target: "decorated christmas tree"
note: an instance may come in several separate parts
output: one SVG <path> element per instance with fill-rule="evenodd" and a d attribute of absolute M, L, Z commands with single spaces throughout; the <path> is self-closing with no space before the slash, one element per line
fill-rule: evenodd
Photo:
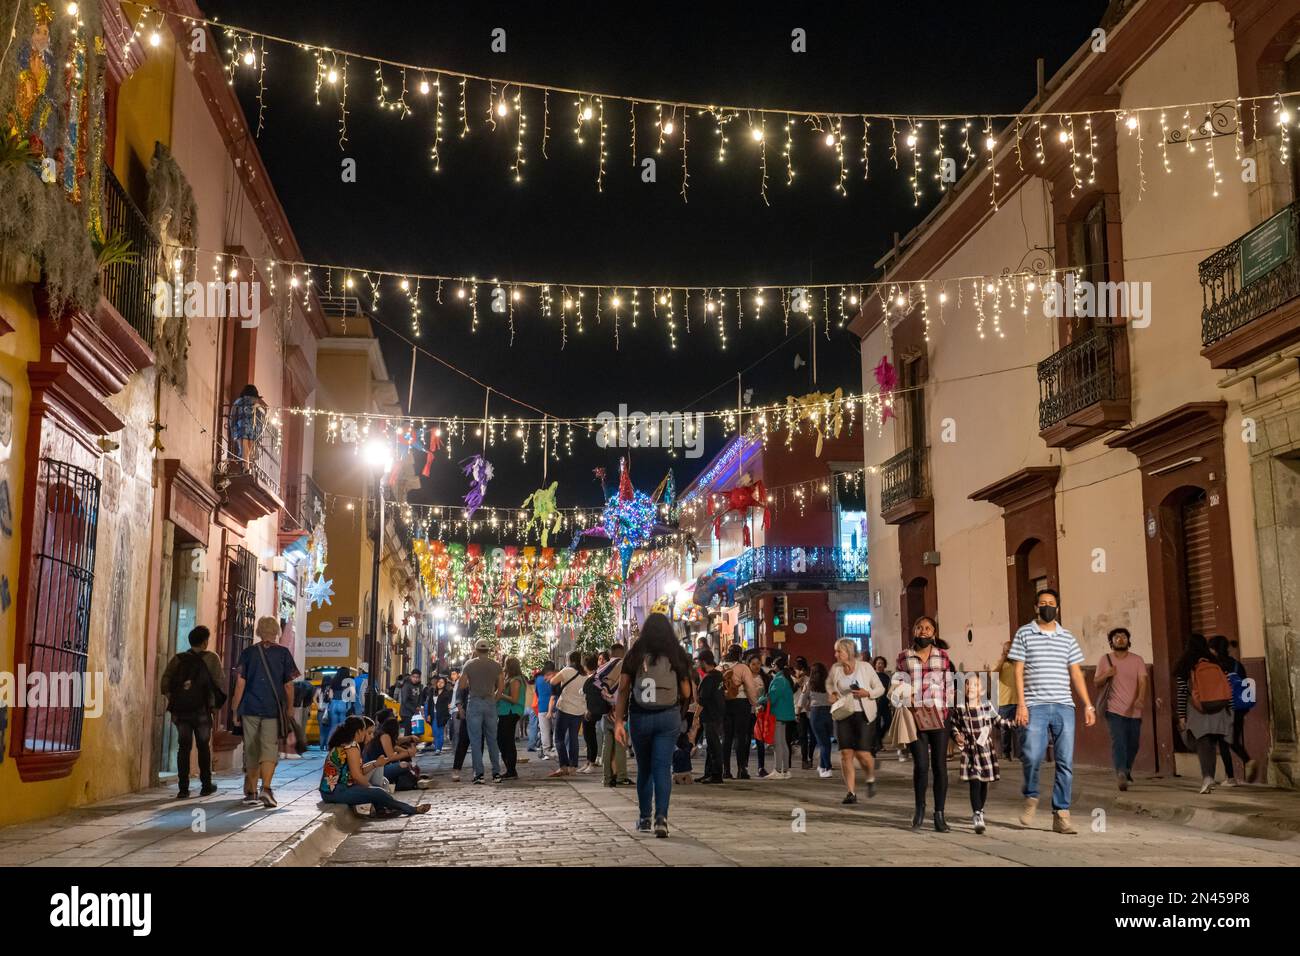
<path fill-rule="evenodd" d="M 593 588 L 589 606 L 582 618 L 582 625 L 574 647 L 584 654 L 594 654 L 607 649 L 613 643 L 616 630 L 616 618 L 614 604 L 614 593 L 607 579 L 602 577 L 597 580 Z"/>

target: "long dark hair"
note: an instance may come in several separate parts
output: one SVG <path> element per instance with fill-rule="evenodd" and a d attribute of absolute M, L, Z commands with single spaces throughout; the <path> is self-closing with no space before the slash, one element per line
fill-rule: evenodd
<path fill-rule="evenodd" d="M 328 740 L 327 747 L 331 749 L 352 743 L 365 724 L 363 717 L 353 715 L 349 717 L 333 730 Z"/>
<path fill-rule="evenodd" d="M 1229 669 L 1233 663 L 1228 638 L 1223 635 L 1216 635 L 1209 638 L 1207 643 L 1213 654 L 1217 657 L 1220 664 L 1225 670 Z"/>
<path fill-rule="evenodd" d="M 664 614 L 654 613 L 648 616 L 642 627 L 638 638 L 627 652 L 622 672 L 629 675 L 637 674 L 645 662 L 653 663 L 661 658 L 666 659 L 679 680 L 691 681 L 692 663 L 681 647 L 671 623 Z"/>
<path fill-rule="evenodd" d="M 1189 637 L 1183 654 L 1179 661 L 1175 671 L 1176 676 L 1185 681 L 1190 679 L 1190 675 L 1196 664 L 1203 660 L 1218 661 L 1206 638 L 1201 633 L 1193 633 Z"/>
<path fill-rule="evenodd" d="M 345 681 L 351 679 L 352 675 L 350 668 L 345 666 L 340 668 L 330 677 L 329 686 L 332 692 L 337 693 L 343 691 Z"/>
<path fill-rule="evenodd" d="M 809 671 L 809 688 L 812 692 L 819 693 L 826 693 L 826 684 L 828 676 L 828 670 L 825 664 L 819 661 L 812 664 Z"/>

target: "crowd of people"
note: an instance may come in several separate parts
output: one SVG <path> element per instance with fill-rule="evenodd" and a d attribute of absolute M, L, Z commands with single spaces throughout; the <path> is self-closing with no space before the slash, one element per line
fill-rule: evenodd
<path fill-rule="evenodd" d="M 1083 704 L 1086 727 L 1105 717 L 1118 789 L 1129 788 L 1151 690 L 1146 662 L 1134 651 L 1128 630 L 1114 627 L 1089 687 L 1078 641 L 1060 622 L 1058 593 L 1046 588 L 1037 593 L 1034 617 L 1005 644 L 994 672 L 958 674 L 933 617 L 918 617 L 891 673 L 886 658 L 861 659 L 857 641 L 840 639 L 830 663 L 731 645 L 720 662 L 702 638 L 692 658 L 682 647 L 671 621 L 652 613 L 629 648 L 618 642 L 596 655 L 571 652 L 561 668 L 549 661 L 528 676 L 515 657 L 494 655 L 491 642 L 477 640 L 470 661 L 426 682 L 416 669 L 391 688 L 398 709 L 363 715 L 355 677 L 342 667 L 323 684 L 316 699 L 324 766 L 319 787 L 323 802 L 369 807 L 379 816 L 427 812 L 392 795 L 433 786 L 417 759 L 422 750 L 438 756 L 453 745 L 450 779 L 458 783 L 468 755 L 474 783 L 500 783 L 517 779 L 521 742 L 542 761 L 555 761 L 551 779 L 601 771 L 605 787 L 637 786 L 637 830 L 666 838 L 672 785 L 749 780 L 753 753 L 757 779 L 790 779 L 797 747 L 800 766 L 825 778 L 835 777 L 835 748 L 847 806 L 875 796 L 881 751 L 912 761 L 913 830 L 923 827 L 932 802 L 932 828 L 947 833 L 948 759 L 956 758 L 959 778 L 968 785 L 973 831 L 985 833 L 988 786 L 1000 778 L 1000 760 L 1020 759 L 1023 770 L 1021 825 L 1032 826 L 1039 804 L 1039 772 L 1051 746 L 1053 773 L 1050 799 L 1053 831 L 1070 835 L 1076 700 Z M 1247 781 L 1257 770 L 1244 745 L 1244 716 L 1253 704 L 1247 673 L 1224 637 L 1195 634 L 1175 670 L 1179 728 L 1200 762 L 1203 794 L 1214 788 L 1216 759 L 1223 759 L 1229 787 L 1238 783 L 1231 758 L 1240 758 Z M 231 705 L 244 738 L 246 803 L 275 807 L 272 779 L 300 676 L 270 617 L 257 622 L 260 641 L 241 655 Z M 197 749 L 202 796 L 213 792 L 210 749 L 213 713 L 225 700 L 219 661 L 207 648 L 208 630 L 199 626 L 190 634 L 191 650 L 172 659 L 161 683 L 179 733 L 179 797 L 188 797 L 190 748 Z M 431 745 L 411 732 L 429 724 Z M 635 782 L 628 772 L 629 750 L 636 763 Z M 702 746 L 702 775 L 693 773 Z"/>

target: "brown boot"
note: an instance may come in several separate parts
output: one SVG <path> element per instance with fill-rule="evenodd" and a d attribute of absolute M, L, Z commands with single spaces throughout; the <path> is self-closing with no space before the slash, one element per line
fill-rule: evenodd
<path fill-rule="evenodd" d="M 1032 827 L 1039 801 L 1037 797 L 1026 797 L 1019 818 L 1021 825 L 1025 827 Z"/>
<path fill-rule="evenodd" d="M 1071 824 L 1068 810 L 1054 811 L 1053 820 L 1053 831 L 1057 833 L 1074 835 L 1078 832 Z"/>

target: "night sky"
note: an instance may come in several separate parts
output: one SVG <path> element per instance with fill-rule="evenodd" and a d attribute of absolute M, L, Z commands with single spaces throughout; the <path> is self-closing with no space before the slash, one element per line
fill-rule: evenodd
<path fill-rule="evenodd" d="M 677 149 L 659 155 L 658 182 L 646 185 L 631 162 L 627 108 L 609 108 L 605 190 L 597 191 L 595 138 L 574 142 L 572 97 L 553 96 L 548 160 L 540 157 L 541 93 L 525 93 L 528 124 L 523 184 L 513 180 L 514 117 L 493 134 L 483 125 L 488 91 L 470 86 L 471 137 L 459 139 L 456 86 L 444 81 L 442 172 L 431 170 L 432 108 L 412 94 L 418 113 L 405 119 L 376 107 L 373 67 L 355 63 L 349 74 L 348 143 L 339 150 L 337 107 L 313 102 L 313 58 L 276 45 L 266 63 L 265 124 L 258 145 L 307 259 L 387 269 L 597 283 L 760 285 L 870 280 L 876 260 L 931 207 L 914 208 L 907 174 L 893 171 L 883 138 L 873 137 L 870 180 L 863 183 L 859 141 L 851 144 L 847 198 L 837 195 L 838 163 L 810 130 L 796 135 L 796 180 L 788 187 L 776 129 L 768 129 L 769 208 L 760 198 L 758 148 L 746 138 L 743 118 L 730 128 L 727 163 L 719 166 L 713 123 L 704 117 L 691 123 L 689 203 L 682 203 Z M 1035 92 L 1035 58 L 1044 57 L 1049 78 L 1084 41 L 1107 7 L 1103 0 L 1039 3 L 843 3 L 776 15 L 726 3 L 716 15 L 699 4 L 491 4 L 202 1 L 205 12 L 230 24 L 388 58 L 487 75 L 624 95 L 839 111 L 945 113 L 1016 112 Z M 811 352 L 807 330 L 786 341 L 779 308 L 729 331 L 725 352 L 713 327 L 681 335 L 675 352 L 645 312 L 636 331 L 624 315 L 618 352 L 608 317 L 560 345 L 559 318 L 544 319 L 532 305 L 516 311 L 513 348 L 504 317 L 490 312 L 483 290 L 477 334 L 463 305 L 437 306 L 425 285 L 422 345 L 481 380 L 555 415 L 586 416 L 626 404 L 644 412 L 735 407 L 738 370 L 759 404 L 808 391 Z M 413 414 L 481 414 L 484 390 L 422 357 L 417 368 Z M 601 464 L 616 476 L 618 453 L 584 437 L 547 480 L 559 479 L 560 506 L 600 504 L 590 470 Z M 540 460 L 497 445 L 486 504 L 512 508 L 542 482 Z M 861 390 L 859 340 L 836 328 L 832 307 L 832 340 L 818 339 L 818 389 Z M 658 449 L 632 452 L 636 486 L 650 492 L 672 463 L 682 489 L 724 441 L 717 424 L 709 428 L 705 458 L 671 460 Z M 457 468 L 443 457 L 417 497 L 440 504 L 458 501 L 466 486 Z M 410 347 L 379 329 L 388 366 L 404 399 L 410 370 Z M 392 291 L 380 303 L 376 319 L 406 333 L 410 310 Z M 653 155 L 654 109 L 640 107 L 638 156 Z M 256 83 L 243 71 L 238 91 L 256 127 Z M 790 31 L 806 29 L 808 53 L 790 52 Z M 355 158 L 358 182 L 341 183 L 340 161 Z M 507 53 L 489 51 L 494 27 L 507 30 Z M 532 415 L 494 395 L 492 412 Z"/>

